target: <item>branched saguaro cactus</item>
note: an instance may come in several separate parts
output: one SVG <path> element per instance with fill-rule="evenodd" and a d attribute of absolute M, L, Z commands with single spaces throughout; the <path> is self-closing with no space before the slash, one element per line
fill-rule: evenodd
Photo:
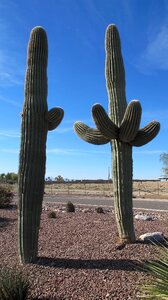
<path fill-rule="evenodd" d="M 46 148 L 47 132 L 56 128 L 62 120 L 64 113 L 62 109 L 57 107 L 48 111 L 47 98 L 47 71 L 48 49 L 47 38 L 46 33 L 42 27 L 35 27 L 31 32 L 28 47 L 28 51 L 27 66 L 25 82 L 25 96 L 22 114 L 21 137 L 20 157 L 19 168 L 19 194 L 18 217 L 18 250 L 21 263 L 26 263 L 31 262 L 36 258 L 38 249 L 38 238 L 44 188 L 45 165 L 46 161 Z"/>
<path fill-rule="evenodd" d="M 106 31 L 106 37 L 105 41 L 106 51 L 106 84 L 108 93 L 109 105 L 109 117 L 101 104 L 95 104 L 92 109 L 92 113 L 93 119 L 97 128 L 95 129 L 89 127 L 81 122 L 77 122 L 74 124 L 74 128 L 79 137 L 90 143 L 98 145 L 105 144 L 110 142 L 112 147 L 113 183 L 115 215 L 119 234 L 119 238 L 121 242 L 131 243 L 135 241 L 135 237 L 133 221 L 132 200 L 132 146 L 140 146 L 144 145 L 153 139 L 159 131 L 161 125 L 157 122 L 153 121 L 143 128 L 139 129 L 141 117 L 141 106 L 139 101 L 133 100 L 127 105 L 125 93 L 125 74 L 121 50 L 119 34 L 115 25 L 109 25 Z"/>

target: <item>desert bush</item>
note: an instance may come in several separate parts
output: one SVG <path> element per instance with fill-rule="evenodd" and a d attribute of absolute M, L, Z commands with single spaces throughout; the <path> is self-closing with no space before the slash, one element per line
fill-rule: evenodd
<path fill-rule="evenodd" d="M 68 201 L 66 205 L 66 211 L 69 212 L 75 212 L 75 208 L 74 204 L 70 201 Z"/>
<path fill-rule="evenodd" d="M 96 210 L 97 213 L 104 213 L 104 211 L 102 207 L 97 207 Z"/>
<path fill-rule="evenodd" d="M 56 218 L 56 212 L 54 211 L 50 211 L 48 214 L 48 218 Z"/>
<path fill-rule="evenodd" d="M 3 300 L 22 300 L 26 299 L 28 291 L 29 285 L 28 279 L 22 275 L 21 271 L 15 270 L 11 270 L 3 268 L 0 273 L 0 299 Z"/>
<path fill-rule="evenodd" d="M 149 299 L 153 300 L 154 299 L 158 299 L 163 300 L 168 299 L 168 244 L 167 242 L 166 246 L 162 246 L 160 249 L 160 254 L 161 258 L 158 260 L 151 260 L 147 261 L 144 265 L 144 267 L 151 276 L 152 274 L 152 280 L 144 285 L 142 288 L 143 295 L 142 295 L 141 299 Z"/>
<path fill-rule="evenodd" d="M 0 187 L 0 208 L 4 208 L 10 205 L 12 201 L 14 195 L 12 191 L 9 187 L 1 186 Z"/>

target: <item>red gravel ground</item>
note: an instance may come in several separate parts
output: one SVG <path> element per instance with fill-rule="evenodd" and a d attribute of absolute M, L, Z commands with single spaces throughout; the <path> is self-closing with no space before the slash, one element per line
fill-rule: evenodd
<path fill-rule="evenodd" d="M 156 246 L 138 243 L 127 245 L 119 251 L 116 246 L 117 234 L 113 211 L 108 209 L 104 214 L 97 214 L 93 207 L 90 211 L 85 213 L 78 209 L 75 213 L 69 213 L 58 211 L 56 219 L 48 218 L 48 211 L 43 211 L 41 217 L 41 223 L 39 239 L 39 247 L 38 260 L 36 264 L 28 264 L 24 266 L 19 266 L 17 255 L 17 209 L 0 209 L 0 267 L 6 266 L 11 267 L 20 267 L 30 280 L 29 299 L 72 300 L 116 300 L 139 299 L 140 291 L 140 286 L 148 277 L 147 273 L 134 269 L 134 264 L 138 261 L 157 258 L 157 250 Z M 137 239 L 142 233 L 157 231 L 161 231 L 168 237 L 168 216 L 166 212 L 162 213 L 158 212 L 152 213 L 147 213 L 156 217 L 155 221 L 149 221 L 135 220 L 135 227 Z M 134 214 L 138 212 L 134 211 Z"/>

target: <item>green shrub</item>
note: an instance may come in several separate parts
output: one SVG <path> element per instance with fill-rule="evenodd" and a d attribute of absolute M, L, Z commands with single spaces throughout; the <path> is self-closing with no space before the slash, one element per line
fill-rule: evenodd
<path fill-rule="evenodd" d="M 22 300 L 26 299 L 28 291 L 29 285 L 28 280 L 22 275 L 21 271 L 15 270 L 11 270 L 3 268 L 0 273 L 0 299 L 3 300 Z"/>
<path fill-rule="evenodd" d="M 0 208 L 4 208 L 9 206 L 11 203 L 14 195 L 12 191 L 9 187 L 1 186 L 0 187 Z"/>
<path fill-rule="evenodd" d="M 68 201 L 66 205 L 66 211 L 69 212 L 75 212 L 75 208 L 74 204 L 70 201 Z"/>
<path fill-rule="evenodd" d="M 162 258 L 156 261 L 154 260 L 147 261 L 144 266 L 148 273 L 152 275 L 153 279 L 149 282 L 145 284 L 142 288 L 143 295 L 142 295 L 141 299 L 149 299 L 153 300 L 156 299 L 163 300 L 168 299 L 168 243 L 166 246 L 162 246 L 160 251 L 161 257 Z"/>
<path fill-rule="evenodd" d="M 56 212 L 54 211 L 50 211 L 48 214 L 48 218 L 56 218 Z"/>
<path fill-rule="evenodd" d="M 96 210 L 97 213 L 104 213 L 103 208 L 101 207 L 97 207 Z"/>

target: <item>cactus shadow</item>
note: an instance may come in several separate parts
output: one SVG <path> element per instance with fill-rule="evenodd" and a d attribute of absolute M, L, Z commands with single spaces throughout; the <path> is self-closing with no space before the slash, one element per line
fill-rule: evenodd
<path fill-rule="evenodd" d="M 32 298 L 32 300 L 63 300 L 66 298 L 59 298 L 61 297 L 57 298 L 53 297 L 55 298 L 47 297 L 40 297 L 36 296 L 38 297 Z"/>
<path fill-rule="evenodd" d="M 36 261 L 34 263 L 38 265 L 47 266 L 56 268 L 73 269 L 90 269 L 109 270 L 113 270 L 134 271 L 139 271 L 143 272 L 143 264 L 136 260 L 122 259 L 115 259 L 117 260 L 111 259 L 80 259 L 60 258 L 40 257 L 38 257 Z"/>
<path fill-rule="evenodd" d="M 4 217 L 0 217 L 0 230 L 10 225 L 10 223 L 14 221 L 15 219 L 8 218 Z"/>

